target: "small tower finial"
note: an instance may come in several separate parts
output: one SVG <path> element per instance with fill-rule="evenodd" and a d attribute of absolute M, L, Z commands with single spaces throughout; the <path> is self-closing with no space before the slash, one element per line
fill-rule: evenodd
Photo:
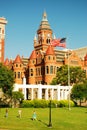
<path fill-rule="evenodd" d="M 48 21 L 47 18 L 46 10 L 45 12 L 44 10 L 42 21 Z"/>

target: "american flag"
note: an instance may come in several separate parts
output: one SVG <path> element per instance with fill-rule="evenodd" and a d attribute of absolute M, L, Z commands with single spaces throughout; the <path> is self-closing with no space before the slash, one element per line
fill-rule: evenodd
<path fill-rule="evenodd" d="M 66 38 L 63 38 L 59 39 L 55 39 L 51 41 L 51 45 L 55 47 L 58 46 L 58 47 L 62 47 L 66 48 Z"/>

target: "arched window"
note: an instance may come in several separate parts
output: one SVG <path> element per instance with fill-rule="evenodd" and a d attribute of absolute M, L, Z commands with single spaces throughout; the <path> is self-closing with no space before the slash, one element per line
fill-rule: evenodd
<path fill-rule="evenodd" d="M 16 77 L 16 71 L 15 73 L 15 79 Z"/>
<path fill-rule="evenodd" d="M 49 74 L 49 68 L 50 67 L 46 66 L 46 74 Z"/>
<path fill-rule="evenodd" d="M 18 67 L 18 64 L 16 64 L 16 67 Z"/>
<path fill-rule="evenodd" d="M 53 60 L 55 60 L 55 57 L 53 55 Z"/>
<path fill-rule="evenodd" d="M 53 74 L 53 66 L 50 66 L 50 74 Z"/>
<path fill-rule="evenodd" d="M 50 39 L 47 38 L 46 43 L 50 43 Z"/>
<path fill-rule="evenodd" d="M 20 72 L 18 72 L 18 78 L 20 78 Z"/>
<path fill-rule="evenodd" d="M 49 38 L 49 42 L 50 44 L 50 40 Z"/>
<path fill-rule="evenodd" d="M 48 39 L 47 38 L 46 43 L 48 43 Z"/>
<path fill-rule="evenodd" d="M 56 66 L 54 66 L 54 74 L 56 74 Z"/>
<path fill-rule="evenodd" d="M 50 58 L 52 57 L 48 56 L 48 60 L 52 59 Z"/>

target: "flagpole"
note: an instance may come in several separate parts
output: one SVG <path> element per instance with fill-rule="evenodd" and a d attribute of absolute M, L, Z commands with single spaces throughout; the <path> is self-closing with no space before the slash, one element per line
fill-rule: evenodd
<path fill-rule="evenodd" d="M 70 111 L 70 67 L 69 54 L 69 47 L 68 50 L 68 86 L 69 90 L 68 99 L 68 108 Z"/>

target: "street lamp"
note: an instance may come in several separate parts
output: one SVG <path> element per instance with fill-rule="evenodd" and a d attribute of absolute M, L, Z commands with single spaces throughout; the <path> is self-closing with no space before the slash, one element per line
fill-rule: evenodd
<path fill-rule="evenodd" d="M 51 100 L 50 98 L 49 107 L 49 123 L 48 127 L 52 127 L 51 116 Z"/>
<path fill-rule="evenodd" d="M 70 72 L 69 59 L 69 48 L 68 51 L 68 85 L 69 89 L 68 102 L 69 102 L 68 105 L 70 111 Z"/>

